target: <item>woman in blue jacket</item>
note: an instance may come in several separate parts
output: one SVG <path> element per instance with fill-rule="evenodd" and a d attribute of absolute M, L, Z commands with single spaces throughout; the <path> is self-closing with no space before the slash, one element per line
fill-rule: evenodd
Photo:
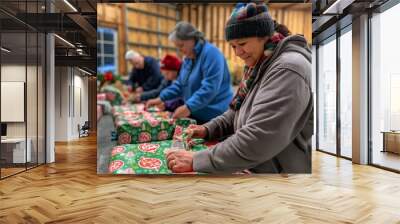
<path fill-rule="evenodd" d="M 228 108 L 233 95 L 228 67 L 224 57 L 219 49 L 204 39 L 204 35 L 189 23 L 180 21 L 170 35 L 169 38 L 184 56 L 183 63 L 177 80 L 170 86 L 161 92 L 159 98 L 153 99 L 148 101 L 147 106 L 151 106 L 161 104 L 165 101 L 179 97 L 183 98 L 185 104 L 176 109 L 173 116 L 174 118 L 187 117 L 191 117 L 195 119 L 200 123 L 204 123 L 224 113 Z"/>

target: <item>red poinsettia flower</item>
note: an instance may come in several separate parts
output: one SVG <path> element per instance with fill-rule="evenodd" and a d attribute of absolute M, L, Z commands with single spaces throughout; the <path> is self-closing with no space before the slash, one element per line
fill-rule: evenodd
<path fill-rule="evenodd" d="M 108 81 L 112 81 L 113 80 L 113 76 L 112 72 L 106 72 L 104 76 L 104 80 Z"/>

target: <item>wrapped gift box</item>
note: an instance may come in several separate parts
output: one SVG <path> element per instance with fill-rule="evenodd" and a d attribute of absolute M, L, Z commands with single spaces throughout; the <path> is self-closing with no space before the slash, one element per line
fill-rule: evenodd
<path fill-rule="evenodd" d="M 106 95 L 105 93 L 98 93 L 97 96 L 97 101 L 103 101 L 107 100 Z"/>
<path fill-rule="evenodd" d="M 157 107 L 153 107 L 147 108 L 145 111 L 145 105 L 142 103 L 135 103 L 137 104 L 133 104 L 119 105 L 113 106 L 112 112 L 113 116 L 123 115 L 125 111 L 126 112 L 134 112 L 138 113 L 146 111 L 149 112 L 162 112 Z"/>
<path fill-rule="evenodd" d="M 123 113 L 125 112 L 136 112 L 134 113 L 142 112 L 144 111 L 145 105 L 143 104 L 133 104 L 131 105 L 119 105 L 113 106 L 112 111 L 113 116 L 117 116 L 125 114 Z"/>
<path fill-rule="evenodd" d="M 106 100 L 110 102 L 112 106 L 113 105 L 121 105 L 123 97 L 122 96 L 121 91 L 117 88 L 111 85 L 109 85 L 102 88 L 101 92 L 106 95 Z"/>
<path fill-rule="evenodd" d="M 189 126 L 190 124 L 194 124 L 197 122 L 195 120 L 186 118 L 174 120 L 175 119 L 170 118 L 170 113 L 166 112 L 144 112 L 140 113 L 136 113 L 126 114 L 123 116 L 117 116 L 115 119 L 115 124 L 117 132 L 119 144 L 131 144 L 148 142 L 152 141 L 171 140 L 176 126 L 179 125 L 185 127 Z"/>
<path fill-rule="evenodd" d="M 165 141 L 161 141 L 148 143 L 136 144 L 129 144 L 125 145 L 117 146 L 112 149 L 111 156 L 111 160 L 109 166 L 109 172 L 113 174 L 170 174 L 173 172 L 168 169 L 166 162 L 165 154 L 165 150 L 171 148 L 172 140 L 167 140 Z M 208 147 L 202 144 L 192 146 L 192 151 L 198 151 L 207 149 Z"/>

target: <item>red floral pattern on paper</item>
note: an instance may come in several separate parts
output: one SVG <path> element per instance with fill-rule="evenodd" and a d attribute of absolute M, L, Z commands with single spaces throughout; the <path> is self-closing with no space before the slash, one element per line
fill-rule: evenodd
<path fill-rule="evenodd" d="M 109 166 L 109 172 L 111 173 L 121 168 L 124 164 L 124 162 L 120 160 L 114 160 L 116 161 L 112 161 Z"/>
<path fill-rule="evenodd" d="M 160 146 L 159 144 L 148 143 L 144 143 L 139 145 L 139 149 L 144 152 L 148 152 L 155 153 Z"/>
<path fill-rule="evenodd" d="M 160 121 L 156 119 L 152 118 L 153 119 L 149 119 L 149 122 L 152 127 L 157 127 L 160 123 Z"/>
<path fill-rule="evenodd" d="M 106 94 L 102 93 L 98 94 L 97 95 L 97 99 L 98 101 L 105 100 L 106 100 Z"/>
<path fill-rule="evenodd" d="M 161 131 L 158 135 L 158 140 L 162 141 L 163 140 L 167 140 L 168 136 L 168 132 L 166 131 Z"/>
<path fill-rule="evenodd" d="M 110 93 L 106 93 L 107 99 L 111 101 L 115 100 L 116 95 L 114 93 L 108 92 Z"/>
<path fill-rule="evenodd" d="M 122 146 L 118 146 L 114 147 L 111 153 L 112 155 L 113 156 L 117 154 L 119 154 L 125 151 L 125 148 Z"/>
<path fill-rule="evenodd" d="M 159 170 L 162 164 L 162 161 L 159 159 L 155 158 L 151 158 L 141 157 L 138 164 L 141 168 L 146 169 L 150 169 Z"/>
<path fill-rule="evenodd" d="M 136 113 L 138 112 L 129 111 L 125 111 L 122 113 L 131 119 L 138 119 L 140 115 L 138 114 Z"/>
<path fill-rule="evenodd" d="M 129 123 L 134 127 L 141 127 L 142 122 L 139 120 L 130 120 Z"/>
<path fill-rule="evenodd" d="M 136 104 L 136 108 L 138 112 L 140 112 L 144 111 L 144 106 L 145 108 L 144 104 Z"/>
<path fill-rule="evenodd" d="M 149 133 L 145 132 L 141 132 L 139 136 L 138 142 L 140 143 L 147 142 L 151 141 L 151 135 Z"/>
<path fill-rule="evenodd" d="M 125 133 L 120 134 L 118 140 L 119 144 L 127 144 L 131 143 L 131 135 L 129 133 L 123 132 Z"/>
<path fill-rule="evenodd" d="M 176 126 L 175 129 L 173 137 L 174 139 L 179 136 L 181 136 L 183 132 L 183 128 L 180 126 Z"/>

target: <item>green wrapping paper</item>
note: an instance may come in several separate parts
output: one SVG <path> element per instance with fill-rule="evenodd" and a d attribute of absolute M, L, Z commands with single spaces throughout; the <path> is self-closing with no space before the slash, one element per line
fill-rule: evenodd
<path fill-rule="evenodd" d="M 136 104 L 118 105 L 113 106 L 112 112 L 113 116 L 125 115 L 124 114 L 125 112 L 129 114 L 130 113 L 134 112 L 135 113 L 140 113 L 145 111 L 148 112 L 162 112 L 156 107 L 150 107 L 145 110 L 145 105 L 142 103 L 138 103 Z"/>
<path fill-rule="evenodd" d="M 172 139 L 176 124 L 185 128 L 191 124 L 195 124 L 196 120 L 184 118 L 175 120 L 169 117 L 172 115 L 168 112 L 154 112 L 130 113 L 124 112 L 124 115 L 119 116 L 115 117 L 115 124 L 117 132 L 118 138 L 118 144 L 132 144 L 156 141 L 168 140 Z"/>
<path fill-rule="evenodd" d="M 102 92 L 106 94 L 106 98 L 111 104 L 112 105 L 121 105 L 122 101 L 122 95 L 120 91 L 120 90 L 115 87 L 111 85 L 109 85 L 104 87 L 103 87 L 101 91 Z"/>
<path fill-rule="evenodd" d="M 113 106 L 112 111 L 113 116 L 115 116 L 124 115 L 124 112 L 132 113 L 136 113 L 143 112 L 145 107 L 145 105 L 143 104 L 134 104 L 130 105 L 119 105 Z"/>
<path fill-rule="evenodd" d="M 111 154 L 111 161 L 109 165 L 109 172 L 113 174 L 170 174 L 173 172 L 167 167 L 165 155 L 165 151 L 171 147 L 172 142 L 170 139 L 165 141 L 153 142 L 149 143 L 135 144 L 130 144 L 119 146 L 113 147 Z M 207 149 L 207 146 L 200 144 L 192 146 L 192 151 L 198 151 Z"/>

